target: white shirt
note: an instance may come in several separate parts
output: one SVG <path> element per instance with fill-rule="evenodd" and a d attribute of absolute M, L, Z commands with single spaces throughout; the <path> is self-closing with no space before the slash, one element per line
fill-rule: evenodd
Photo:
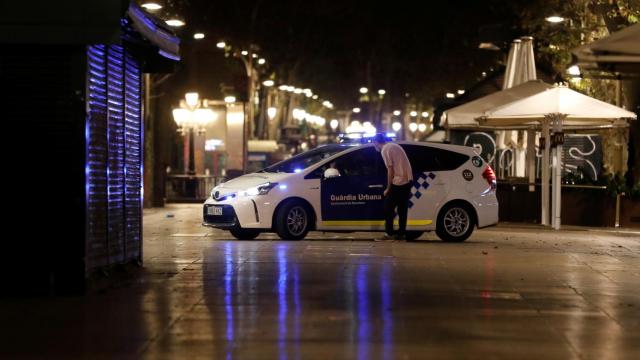
<path fill-rule="evenodd" d="M 392 185 L 404 185 L 413 180 L 412 169 L 405 152 L 400 145 L 393 143 L 385 143 L 380 151 L 384 162 L 387 167 L 393 167 L 394 176 L 392 180 Z"/>

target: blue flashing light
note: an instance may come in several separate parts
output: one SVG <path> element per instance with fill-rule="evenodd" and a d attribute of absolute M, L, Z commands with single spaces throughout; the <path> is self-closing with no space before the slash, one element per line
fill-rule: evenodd
<path fill-rule="evenodd" d="M 303 169 L 297 168 L 295 170 L 294 168 L 294 173 L 300 173 L 302 170 Z"/>
<path fill-rule="evenodd" d="M 395 138 L 396 136 L 396 134 L 391 132 L 387 132 L 389 133 L 386 133 L 386 137 L 391 138 Z"/>

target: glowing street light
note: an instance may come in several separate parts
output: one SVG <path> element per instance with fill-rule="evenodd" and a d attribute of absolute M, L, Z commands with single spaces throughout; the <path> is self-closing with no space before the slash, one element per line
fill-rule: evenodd
<path fill-rule="evenodd" d="M 421 115 L 423 118 L 427 118 L 429 115 L 429 113 L 425 111 L 426 112 L 422 112 Z"/>
<path fill-rule="evenodd" d="M 446 93 L 446 98 L 452 99 L 455 98 L 455 94 L 453 93 Z"/>
<path fill-rule="evenodd" d="M 426 124 L 422 123 L 421 122 L 418 126 L 418 131 L 422 132 L 426 131 L 427 127 Z"/>
<path fill-rule="evenodd" d="M 200 40 L 198 39 L 203 39 L 205 38 L 205 34 L 203 33 L 196 33 L 193 35 L 194 39 Z"/>
<path fill-rule="evenodd" d="M 577 77 L 579 77 L 581 74 L 580 69 L 577 65 L 573 65 L 567 69 L 567 73 L 570 75 Z"/>
<path fill-rule="evenodd" d="M 272 87 L 274 85 L 274 81 L 272 80 L 265 80 L 263 83 L 264 86 L 268 87 Z"/>
<path fill-rule="evenodd" d="M 399 116 L 401 113 L 401 111 L 399 110 L 394 110 L 393 113 L 394 116 Z"/>
<path fill-rule="evenodd" d="M 353 113 L 360 113 L 361 111 L 362 110 L 358 107 L 355 107 L 352 109 Z"/>
<path fill-rule="evenodd" d="M 380 94 L 381 96 L 386 94 L 386 91 L 383 89 L 379 89 L 378 92 L 379 96 Z"/>
<path fill-rule="evenodd" d="M 413 134 L 418 128 L 418 124 L 414 122 L 413 122 L 409 124 L 409 129 Z"/>
<path fill-rule="evenodd" d="M 145 8 L 145 9 L 150 11 L 154 11 L 162 9 L 162 7 L 160 4 L 153 2 L 146 2 L 142 4 L 141 3 L 141 7 Z"/>
<path fill-rule="evenodd" d="M 241 53 L 241 55 L 246 56 L 248 55 L 248 51 L 244 50 L 242 50 Z"/>
<path fill-rule="evenodd" d="M 339 124 L 339 121 L 336 119 L 332 119 L 329 124 L 332 130 L 336 130 Z"/>
<path fill-rule="evenodd" d="M 258 61 L 259 66 L 260 65 L 264 65 L 266 63 L 266 59 L 262 58 L 261 57 Z"/>
<path fill-rule="evenodd" d="M 199 95 L 197 92 L 189 92 L 191 93 L 186 93 L 185 96 L 186 103 L 189 107 L 193 108 L 197 106 L 198 105 Z"/>
<path fill-rule="evenodd" d="M 270 120 L 273 120 L 275 117 L 277 113 L 277 108 L 273 107 L 269 107 L 267 110 L 267 114 Z"/>
<path fill-rule="evenodd" d="M 173 18 L 175 19 L 170 19 L 164 22 L 168 25 L 172 27 L 181 27 L 185 25 L 185 22 L 181 20 L 177 19 Z"/>
<path fill-rule="evenodd" d="M 460 95 L 463 95 L 465 92 L 465 90 L 463 90 L 459 89 L 458 91 L 457 89 L 457 93 Z"/>
<path fill-rule="evenodd" d="M 411 111 L 410 114 L 411 117 L 417 117 L 418 114 L 417 111 Z"/>
<path fill-rule="evenodd" d="M 546 18 L 546 21 L 552 23 L 560 23 L 564 21 L 566 19 L 562 17 L 554 15 L 555 16 L 550 16 Z"/>
<path fill-rule="evenodd" d="M 232 103 L 236 102 L 236 100 L 235 96 L 226 96 L 224 99 L 225 103 Z"/>
<path fill-rule="evenodd" d="M 361 94 L 365 94 L 368 93 L 368 88 L 364 87 L 361 87 L 359 90 L 359 91 Z"/>
<path fill-rule="evenodd" d="M 396 132 L 397 132 L 402 128 L 402 124 L 399 122 L 394 122 L 392 125 L 392 129 Z"/>
<path fill-rule="evenodd" d="M 226 47 L 226 43 L 223 41 L 221 41 L 216 44 L 217 48 L 218 48 L 222 49 Z"/>

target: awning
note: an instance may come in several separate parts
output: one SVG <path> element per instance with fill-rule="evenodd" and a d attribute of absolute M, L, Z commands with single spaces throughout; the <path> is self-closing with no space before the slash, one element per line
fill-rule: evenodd
<path fill-rule="evenodd" d="M 440 125 L 452 129 L 457 128 L 476 129 L 481 125 L 476 119 L 484 114 L 489 110 L 530 96 L 554 87 L 540 80 L 533 80 L 483 97 L 470 102 L 445 111 L 442 116 L 440 121 Z"/>
<path fill-rule="evenodd" d="M 158 48 L 158 54 L 171 60 L 180 61 L 180 40 L 158 19 L 145 12 L 141 7 L 132 2 L 128 8 L 127 13 L 132 22 L 132 27 L 148 41 Z"/>
<path fill-rule="evenodd" d="M 614 127 L 627 125 L 626 119 L 634 119 L 638 116 L 634 113 L 613 105 L 582 94 L 563 86 L 558 86 L 496 108 L 485 111 L 479 119 L 480 124 L 497 126 L 514 125 L 536 125 L 551 115 L 561 115 L 563 119 L 563 126 L 583 127 L 596 126 Z"/>
<path fill-rule="evenodd" d="M 614 33 L 607 37 L 589 44 L 584 45 L 573 50 L 573 54 L 578 66 L 588 69 L 598 69 L 626 73 L 640 73 L 640 22 Z"/>

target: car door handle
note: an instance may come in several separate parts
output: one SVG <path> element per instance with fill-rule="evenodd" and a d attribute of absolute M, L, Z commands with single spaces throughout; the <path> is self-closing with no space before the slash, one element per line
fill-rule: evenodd
<path fill-rule="evenodd" d="M 312 187 L 308 189 L 312 190 L 316 190 L 320 188 L 318 187 Z"/>
<path fill-rule="evenodd" d="M 367 187 L 372 188 L 381 188 L 384 186 L 381 184 L 376 184 L 374 185 L 370 185 Z"/>

